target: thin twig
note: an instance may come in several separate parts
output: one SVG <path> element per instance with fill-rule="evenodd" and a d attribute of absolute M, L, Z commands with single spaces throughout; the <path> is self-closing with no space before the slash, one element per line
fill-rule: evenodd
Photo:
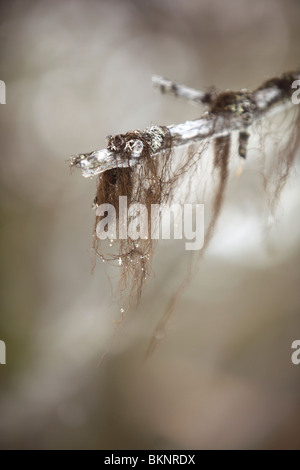
<path fill-rule="evenodd" d="M 118 136 L 108 137 L 108 145 L 106 149 L 97 150 L 87 154 L 82 154 L 71 159 L 71 165 L 80 169 L 84 177 L 91 177 L 114 168 L 130 167 L 138 164 L 143 153 L 143 141 L 145 140 L 149 143 L 152 156 L 157 155 L 169 146 L 169 139 L 172 138 L 172 148 L 179 147 L 228 134 L 236 130 L 244 130 L 267 114 L 280 112 L 293 106 L 291 96 L 293 92 L 292 83 L 300 77 L 300 71 L 283 74 L 281 77 L 267 81 L 253 92 L 244 89 L 238 92 L 225 91 L 219 94 L 215 91 L 205 93 L 187 87 L 183 85 L 177 85 L 169 80 L 157 76 L 153 77 L 153 82 L 156 88 L 159 88 L 162 92 L 182 97 L 191 102 L 207 106 L 208 110 L 198 119 L 164 127 L 156 126 L 140 130 L 130 131 L 131 140 L 127 142 L 125 150 L 126 158 L 124 158 L 124 152 L 120 152 L 117 145 L 111 143 L 118 140 Z"/>
<path fill-rule="evenodd" d="M 210 93 L 203 92 L 183 85 L 177 84 L 174 82 L 160 76 L 154 75 L 152 77 L 152 81 L 153 87 L 159 90 L 162 94 L 166 94 L 177 97 L 181 98 L 191 103 L 202 106 L 210 101 Z"/>

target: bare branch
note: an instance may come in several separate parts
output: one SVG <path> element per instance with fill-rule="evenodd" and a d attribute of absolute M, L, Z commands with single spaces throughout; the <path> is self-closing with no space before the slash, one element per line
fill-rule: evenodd
<path fill-rule="evenodd" d="M 177 97 L 181 98 L 193 104 L 200 105 L 202 106 L 210 101 L 210 93 L 206 93 L 192 88 L 190 88 L 184 85 L 177 84 L 174 82 L 160 76 L 156 75 L 152 77 L 152 83 L 154 87 L 159 90 L 162 94 L 166 94 Z"/>

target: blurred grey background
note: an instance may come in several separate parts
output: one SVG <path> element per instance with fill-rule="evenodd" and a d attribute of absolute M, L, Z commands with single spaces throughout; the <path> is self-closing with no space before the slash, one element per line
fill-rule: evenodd
<path fill-rule="evenodd" d="M 258 191 L 254 172 L 233 181 L 214 240 L 193 281 L 184 294 L 163 341 L 149 360 L 144 362 L 146 347 L 171 295 L 185 272 L 188 259 L 181 244 L 161 242 L 154 258 L 153 275 L 147 284 L 140 308 L 131 310 L 115 334 L 114 320 L 120 320 L 120 306 L 113 296 L 102 262 L 91 276 L 91 240 L 94 214 L 91 208 L 96 181 L 83 179 L 77 170 L 70 174 L 67 159 L 72 155 L 105 147 L 105 136 L 151 125 L 177 123 L 198 117 L 200 110 L 152 91 L 151 74 L 159 74 L 197 88 L 254 88 L 267 79 L 299 66 L 300 4 L 298 0 L 213 0 L 41 1 L 13 1 L 0 4 L 0 79 L 5 81 L 7 89 L 6 105 L 0 105 L 1 170 L 0 174 L 1 272 L 0 339 L 7 343 L 7 365 L 0 367 L 0 448 L 5 449 L 123 449 L 300 448 L 300 366 L 291 364 L 291 342 L 300 338 L 300 272 L 299 175 L 294 171 L 282 195 L 275 223 L 267 237 L 264 227 L 264 191 Z M 108 350 L 106 360 L 97 368 L 100 358 Z M 112 270 L 113 283 L 119 272 Z"/>

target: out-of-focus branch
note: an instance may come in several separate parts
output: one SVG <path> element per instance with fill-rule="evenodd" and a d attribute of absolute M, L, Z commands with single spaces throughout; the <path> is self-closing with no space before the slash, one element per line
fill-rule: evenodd
<path fill-rule="evenodd" d="M 206 93 L 180 84 L 176 84 L 176 83 L 160 76 L 154 75 L 152 77 L 152 81 L 153 87 L 159 90 L 163 94 L 167 94 L 173 96 L 177 98 L 181 98 L 191 103 L 202 106 L 210 101 L 210 92 Z"/>

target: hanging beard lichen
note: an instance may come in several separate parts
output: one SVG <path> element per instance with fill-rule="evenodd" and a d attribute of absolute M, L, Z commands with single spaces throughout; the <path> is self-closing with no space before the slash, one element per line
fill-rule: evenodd
<path fill-rule="evenodd" d="M 80 155 L 72 159 L 72 165 L 80 168 L 84 176 L 98 175 L 97 191 L 94 203 L 96 210 L 96 217 L 93 235 L 93 248 L 102 260 L 110 262 L 120 268 L 120 282 L 119 287 L 122 304 L 130 305 L 132 298 L 139 302 L 144 284 L 151 272 L 152 258 L 156 241 L 151 235 L 153 221 L 150 216 L 152 205 L 163 206 L 173 201 L 174 195 L 185 188 L 185 195 L 180 199 L 183 205 L 191 195 L 193 200 L 199 202 L 197 193 L 200 187 L 199 170 L 199 163 L 206 151 L 213 147 L 211 180 L 215 183 L 211 198 L 211 214 L 207 224 L 203 248 L 196 260 L 171 300 L 163 318 L 154 335 L 150 348 L 152 351 L 155 338 L 162 338 L 164 329 L 182 293 L 192 279 L 197 261 L 201 258 L 213 235 L 216 224 L 221 212 L 230 174 L 230 162 L 237 158 L 244 162 L 251 144 L 251 136 L 259 132 L 264 135 L 257 150 L 263 156 L 270 153 L 268 139 L 274 139 L 274 132 L 268 133 L 268 126 L 261 124 L 267 119 L 265 115 L 283 104 L 290 108 L 293 91 L 292 83 L 300 77 L 300 72 L 286 73 L 278 78 L 269 80 L 252 92 L 244 90 L 237 92 L 229 91 L 218 93 L 214 90 L 207 93 L 197 92 L 160 78 L 162 91 L 184 97 L 190 101 L 204 104 L 208 110 L 200 119 L 166 127 L 155 126 L 139 131 L 134 131 L 108 138 L 107 149 Z M 291 121 L 286 127 L 284 139 L 276 143 L 273 153 L 270 157 L 272 164 L 270 168 L 261 167 L 265 190 L 268 196 L 270 214 L 274 214 L 281 192 L 286 182 L 300 146 L 300 111 L 298 105 L 291 114 Z M 116 232 L 128 230 L 139 211 L 139 204 L 144 206 L 148 215 L 146 226 L 142 236 L 133 237 L 116 235 L 113 239 L 103 240 L 99 235 L 99 226 L 106 216 L 106 211 L 99 209 L 105 205 L 110 205 L 115 209 L 116 223 Z M 126 207 L 135 207 L 134 211 L 126 211 L 125 218 L 120 206 L 120 198 L 126 201 Z M 237 152 L 233 152 L 233 131 L 238 131 L 238 143 Z M 181 145 L 186 147 L 179 159 L 175 156 L 175 152 Z M 155 222 L 159 223 L 160 211 Z"/>
<path fill-rule="evenodd" d="M 115 168 L 102 173 L 98 177 L 97 191 L 94 203 L 96 210 L 96 218 L 94 227 L 93 244 L 96 253 L 105 261 L 113 262 L 119 266 L 121 272 L 119 289 L 123 299 L 128 295 L 129 300 L 133 298 L 139 301 L 144 284 L 150 273 L 155 240 L 151 239 L 151 206 L 155 204 L 161 205 L 167 201 L 169 196 L 168 172 L 171 149 L 171 137 L 166 138 L 167 129 L 155 126 L 145 133 L 129 133 L 109 138 L 108 149 L 114 152 L 125 161 L 132 157 L 132 149 L 136 149 L 139 153 L 139 164 L 131 166 L 129 162 L 127 167 L 121 168 Z M 109 204 L 115 208 L 116 212 L 117 231 L 121 229 L 126 231 L 124 238 L 120 238 L 118 232 L 116 240 L 106 241 L 100 239 L 97 233 L 97 227 L 103 216 L 97 215 L 97 209 L 104 204 Z M 136 204 L 143 204 L 149 216 L 147 218 L 146 237 L 134 239 L 127 235 L 127 230 L 136 214 L 131 214 L 127 211 L 120 212 L 120 198 L 126 198 L 126 209 Z M 158 158 L 152 155 L 160 145 L 160 136 L 162 132 L 168 144 Z"/>

